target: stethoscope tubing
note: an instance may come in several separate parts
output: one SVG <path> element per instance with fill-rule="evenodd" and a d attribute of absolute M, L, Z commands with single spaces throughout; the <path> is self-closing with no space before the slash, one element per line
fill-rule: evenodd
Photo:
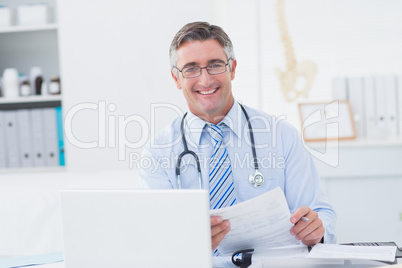
<path fill-rule="evenodd" d="M 201 169 L 199 159 L 197 155 L 194 151 L 189 150 L 187 144 L 185 137 L 184 130 L 184 122 L 187 115 L 187 113 L 185 113 L 181 121 L 180 129 L 184 150 L 178 157 L 178 159 L 176 165 L 176 173 L 177 181 L 179 189 L 181 189 L 182 188 L 181 183 L 181 177 L 180 170 L 182 159 L 185 155 L 189 154 L 193 156 L 195 160 L 197 165 L 199 185 L 199 188 L 202 189 Z M 240 106 L 246 118 L 248 126 L 251 144 L 251 146 L 253 157 L 253 161 L 255 172 L 258 172 L 258 163 L 256 155 L 255 145 L 253 131 L 251 123 L 248 114 L 243 106 L 239 103 Z"/>

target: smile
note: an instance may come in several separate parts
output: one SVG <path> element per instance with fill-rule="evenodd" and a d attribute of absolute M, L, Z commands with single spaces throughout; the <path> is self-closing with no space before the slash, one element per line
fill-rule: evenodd
<path fill-rule="evenodd" d="M 197 92 L 203 95 L 207 95 L 212 94 L 217 91 L 218 88 L 213 89 L 208 91 L 199 91 Z"/>

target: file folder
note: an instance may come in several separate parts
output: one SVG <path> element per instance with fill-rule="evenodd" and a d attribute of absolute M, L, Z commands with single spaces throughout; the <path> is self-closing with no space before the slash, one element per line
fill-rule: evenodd
<path fill-rule="evenodd" d="M 386 77 L 382 75 L 377 75 L 375 78 L 375 93 L 377 117 L 377 124 L 378 138 L 384 138 L 388 137 L 390 133 L 389 134 L 387 115 L 387 109 L 386 86 Z"/>
<path fill-rule="evenodd" d="M 58 138 L 57 127 L 56 108 L 43 108 L 42 111 L 44 127 L 44 136 L 45 154 L 44 154 L 46 166 L 59 166 L 59 159 Z"/>
<path fill-rule="evenodd" d="M 60 166 L 65 166 L 64 144 L 64 140 L 63 123 L 63 119 L 62 110 L 61 106 L 59 106 L 55 108 L 56 110 L 57 126 L 58 140 L 59 158 L 59 162 Z"/>
<path fill-rule="evenodd" d="M 394 75 L 388 75 L 384 77 L 384 91 L 386 107 L 386 122 L 388 133 L 388 137 L 392 138 L 396 138 L 398 133 L 397 126 L 397 107 L 396 109 L 397 101 L 397 92 L 396 94 L 397 87 L 396 89 L 397 83 L 397 77 Z"/>
<path fill-rule="evenodd" d="M 17 114 L 16 110 L 6 110 L 8 111 L 4 111 L 5 120 L 6 124 L 5 126 L 6 148 L 6 157 L 8 160 L 8 168 L 17 168 L 21 166 L 19 156 L 18 132 L 17 119 Z"/>
<path fill-rule="evenodd" d="M 342 76 L 337 76 L 333 78 L 332 79 L 331 83 L 332 91 L 332 98 L 335 100 L 344 100 L 348 99 L 348 94 L 347 81 L 346 77 Z"/>
<path fill-rule="evenodd" d="M 18 109 L 17 112 L 18 127 L 19 150 L 19 155 L 21 167 L 33 167 L 32 146 L 31 123 L 30 116 L 30 109 Z"/>
<path fill-rule="evenodd" d="M 6 124 L 5 121 L 4 112 L 0 110 L 0 169 L 2 168 L 6 168 L 7 166 L 6 149 L 5 124 Z"/>
<path fill-rule="evenodd" d="M 45 151 L 44 138 L 44 127 L 42 113 L 42 108 L 36 108 L 31 110 L 32 135 L 33 145 L 33 162 L 35 167 L 41 167 L 45 166 L 45 159 L 44 155 Z"/>
<path fill-rule="evenodd" d="M 369 138 L 374 138 L 379 135 L 377 135 L 377 115 L 376 106 L 375 91 L 375 87 L 374 76 L 364 76 L 363 79 L 363 90 L 365 102 L 365 115 L 364 117 L 366 129 L 366 136 Z"/>
<path fill-rule="evenodd" d="M 398 133 L 399 137 L 402 137 L 402 76 L 398 76 L 397 83 L 397 93 L 396 91 L 397 99 L 397 119 Z"/>
<path fill-rule="evenodd" d="M 355 122 L 356 136 L 359 137 L 364 137 L 366 136 L 364 112 L 364 106 L 363 85 L 363 81 L 361 77 L 351 77 L 348 79 L 348 83 L 349 101 L 352 109 L 354 124 Z"/>

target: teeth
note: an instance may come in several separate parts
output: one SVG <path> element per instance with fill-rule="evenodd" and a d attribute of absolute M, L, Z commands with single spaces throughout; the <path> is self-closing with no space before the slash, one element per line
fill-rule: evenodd
<path fill-rule="evenodd" d="M 205 95 L 211 94 L 215 92 L 217 89 L 212 89 L 214 90 L 206 91 L 199 91 L 200 94 Z"/>

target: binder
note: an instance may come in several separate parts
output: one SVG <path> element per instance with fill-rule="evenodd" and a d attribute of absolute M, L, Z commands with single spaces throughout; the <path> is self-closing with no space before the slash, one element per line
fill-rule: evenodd
<path fill-rule="evenodd" d="M 35 167 L 41 167 L 45 166 L 45 160 L 44 153 L 45 155 L 44 134 L 44 127 L 42 113 L 42 108 L 36 108 L 31 110 L 32 135 L 33 147 L 33 162 Z"/>
<path fill-rule="evenodd" d="M 364 106 L 363 85 L 363 81 L 361 77 L 350 77 L 348 80 L 348 85 L 349 101 L 351 105 L 353 115 L 353 119 L 355 124 L 356 136 L 359 137 L 365 137 L 366 135 L 364 112 Z"/>
<path fill-rule="evenodd" d="M 375 91 L 376 107 L 377 115 L 376 113 L 377 121 L 377 128 L 379 132 L 379 138 L 384 138 L 388 136 L 388 130 L 386 117 L 387 113 L 386 108 L 387 103 L 387 99 L 385 95 L 386 92 L 385 87 L 386 87 L 385 83 L 385 77 L 382 75 L 377 75 L 375 78 Z"/>
<path fill-rule="evenodd" d="M 365 103 L 365 116 L 363 117 L 365 122 L 364 124 L 366 128 L 366 137 L 371 138 L 375 138 L 377 135 L 377 117 L 375 93 L 375 87 L 374 76 L 364 76 L 363 79 L 363 92 Z"/>
<path fill-rule="evenodd" d="M 64 140 L 63 123 L 63 119 L 62 110 L 61 106 L 55 107 L 56 111 L 57 127 L 58 139 L 59 159 L 59 165 L 61 166 L 65 166 L 64 144 Z"/>
<path fill-rule="evenodd" d="M 397 98 L 396 96 L 397 102 L 397 106 L 396 104 L 397 112 L 397 120 L 398 134 L 401 139 L 402 135 L 402 76 L 398 76 L 397 83 L 397 93 L 396 91 Z"/>
<path fill-rule="evenodd" d="M 396 109 L 397 101 L 397 92 L 396 94 L 397 87 L 396 89 L 397 83 L 397 77 L 394 75 L 386 75 L 384 78 L 384 92 L 385 98 L 386 118 L 385 116 L 388 135 L 389 138 L 395 138 L 398 136 L 397 121 L 397 107 Z"/>
<path fill-rule="evenodd" d="M 5 120 L 6 126 L 5 124 L 6 150 L 6 158 L 8 159 L 8 163 L 7 167 L 10 168 L 17 168 L 21 166 L 20 162 L 19 153 L 18 135 L 17 116 L 17 111 L 15 110 L 6 110 L 8 111 L 4 111 Z"/>
<path fill-rule="evenodd" d="M 16 110 L 17 114 L 17 119 L 19 128 L 18 129 L 19 151 L 19 155 L 21 167 L 33 167 L 32 142 L 31 130 L 30 109 L 20 109 Z"/>
<path fill-rule="evenodd" d="M 59 164 L 58 136 L 57 130 L 57 126 L 56 109 L 54 108 L 42 108 L 42 112 L 44 127 L 44 141 L 45 152 L 44 157 L 46 166 L 58 166 Z"/>
<path fill-rule="evenodd" d="M 0 110 L 0 170 L 1 168 L 5 168 L 7 167 L 6 148 L 5 126 L 6 125 L 5 121 L 4 112 Z"/>
<path fill-rule="evenodd" d="M 332 91 L 332 98 L 335 100 L 344 100 L 348 99 L 348 97 L 347 78 L 343 76 L 337 76 L 333 78 L 332 79 L 331 83 Z"/>

